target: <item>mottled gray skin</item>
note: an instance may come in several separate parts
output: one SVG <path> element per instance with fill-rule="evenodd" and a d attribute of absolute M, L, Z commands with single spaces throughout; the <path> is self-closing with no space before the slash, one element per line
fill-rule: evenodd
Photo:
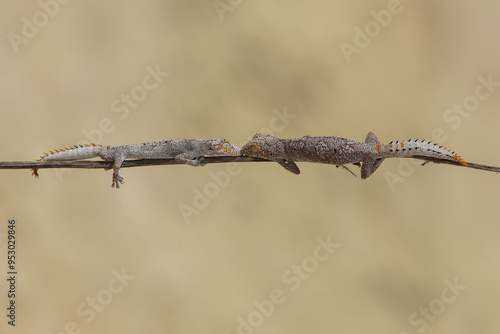
<path fill-rule="evenodd" d="M 294 162 L 307 162 L 333 164 L 339 167 L 349 163 L 358 164 L 361 162 L 366 162 L 366 167 L 362 168 L 362 178 L 366 178 L 374 172 L 383 160 L 378 161 L 370 159 L 373 152 L 378 141 L 375 135 L 371 133 L 366 138 L 367 143 L 362 143 L 344 138 L 336 137 L 315 137 L 305 136 L 300 138 L 286 139 L 279 138 L 271 135 L 265 135 L 257 134 L 246 144 L 241 149 L 241 154 L 273 160 L 277 162 L 286 169 L 295 174 L 300 174 L 300 169 Z"/>
<path fill-rule="evenodd" d="M 436 144 L 429 142 L 414 140 L 398 141 L 381 145 L 374 133 L 369 132 L 364 143 L 338 137 L 312 137 L 308 136 L 290 139 L 284 139 L 269 135 L 256 134 L 241 150 L 242 154 L 276 161 L 287 170 L 295 174 L 299 174 L 300 170 L 295 162 L 307 162 L 331 164 L 343 167 L 347 164 L 361 165 L 361 178 L 365 179 L 375 172 L 385 158 L 412 158 L 439 163 L 449 164 L 496 172 L 500 172 L 500 167 L 490 166 L 466 162 L 458 155 L 451 151 Z"/>
<path fill-rule="evenodd" d="M 112 187 L 119 188 L 120 184 L 124 184 L 124 180 L 120 173 L 120 169 L 122 164 L 125 159 L 154 159 L 175 158 L 176 161 L 193 166 L 205 166 L 204 156 L 213 156 L 240 155 L 240 149 L 230 142 L 224 139 L 194 139 L 187 138 L 183 139 L 172 139 L 136 144 L 113 146 L 94 145 L 77 146 L 53 151 L 41 157 L 40 161 L 51 160 L 78 160 L 96 157 L 99 157 L 107 161 L 113 161 L 113 176 Z M 33 168 L 33 176 L 38 176 L 37 170 Z"/>
<path fill-rule="evenodd" d="M 110 146 L 109 149 L 104 150 L 98 155 L 104 160 L 110 160 L 114 161 L 112 187 L 119 188 L 119 184 L 124 182 L 123 177 L 120 176 L 119 171 L 122 164 L 125 159 L 158 159 L 174 157 L 176 161 L 193 166 L 205 166 L 204 156 L 240 155 L 240 150 L 234 144 L 224 139 L 195 139 L 185 138 L 183 139 L 174 139 L 128 145 L 114 146 Z"/>

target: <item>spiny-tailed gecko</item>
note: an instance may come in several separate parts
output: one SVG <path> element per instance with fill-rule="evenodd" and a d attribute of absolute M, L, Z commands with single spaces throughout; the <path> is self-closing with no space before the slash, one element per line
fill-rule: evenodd
<path fill-rule="evenodd" d="M 413 158 L 438 163 L 443 163 L 462 166 L 489 171 L 500 172 L 500 167 L 490 166 L 466 162 L 454 152 L 430 142 L 415 140 L 398 141 L 387 144 L 381 144 L 374 133 L 369 132 L 364 143 L 338 137 L 312 137 L 308 136 L 290 139 L 284 139 L 269 135 L 256 134 L 249 142 L 242 147 L 241 154 L 275 161 L 292 173 L 299 174 L 301 169 L 294 162 L 309 162 L 330 164 L 347 168 L 343 165 L 352 163 L 361 166 L 361 178 L 365 179 L 375 172 L 385 158 Z"/>
<path fill-rule="evenodd" d="M 203 160 L 205 155 L 212 156 L 240 155 L 240 149 L 230 142 L 224 139 L 172 139 L 145 143 L 116 146 L 106 146 L 93 144 L 89 145 L 78 145 L 54 151 L 50 151 L 50 154 L 45 153 L 38 161 L 59 160 L 65 161 L 70 160 L 79 160 L 97 157 L 107 161 L 114 161 L 113 170 L 112 187 L 119 188 L 119 185 L 124 183 L 124 179 L 120 174 L 120 169 L 122 164 L 125 159 L 155 159 L 174 158 L 179 162 L 185 163 L 192 166 L 204 166 L 205 164 Z M 34 177 L 39 177 L 37 169 L 32 169 Z"/>

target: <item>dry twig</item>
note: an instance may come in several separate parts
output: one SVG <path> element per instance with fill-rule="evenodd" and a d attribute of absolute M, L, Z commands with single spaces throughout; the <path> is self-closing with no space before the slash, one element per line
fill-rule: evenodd
<path fill-rule="evenodd" d="M 51 160 L 49 161 L 22 161 L 0 162 L 0 169 L 26 169 L 61 168 L 99 169 L 110 169 L 113 165 L 113 161 L 100 161 L 84 160 L 62 161 Z M 167 158 L 165 159 L 150 159 L 128 160 L 124 161 L 121 167 L 123 168 L 132 167 L 137 167 L 161 165 L 175 165 L 179 164 L 184 165 L 184 163 L 176 161 L 174 158 Z M 208 164 L 213 163 L 251 162 L 259 162 L 270 161 L 264 159 L 246 156 L 208 156 L 204 158 L 204 162 Z"/>

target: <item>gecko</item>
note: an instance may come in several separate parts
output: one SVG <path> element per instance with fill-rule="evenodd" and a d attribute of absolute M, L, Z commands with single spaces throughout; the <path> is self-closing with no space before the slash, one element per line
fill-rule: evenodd
<path fill-rule="evenodd" d="M 145 143 L 115 146 L 107 146 L 94 144 L 86 145 L 76 145 L 66 148 L 53 151 L 49 151 L 49 154 L 45 153 L 36 161 L 62 160 L 60 161 L 79 160 L 98 157 L 106 161 L 114 161 L 113 167 L 112 188 L 119 188 L 124 183 L 124 179 L 120 174 L 120 169 L 125 159 L 154 159 L 175 158 L 176 161 L 193 166 L 205 166 L 204 156 L 215 156 L 240 155 L 240 149 L 230 142 L 224 139 L 173 139 L 149 142 Z M 38 171 L 35 167 L 32 171 L 32 176 L 39 177 Z"/>
<path fill-rule="evenodd" d="M 491 166 L 467 162 L 454 152 L 428 141 L 418 140 L 392 141 L 387 144 L 381 144 L 374 133 L 369 132 L 364 143 L 338 137 L 315 137 L 305 136 L 300 138 L 284 139 L 269 135 L 256 134 L 252 139 L 241 148 L 241 153 L 244 155 L 257 157 L 275 161 L 287 170 L 295 174 L 300 174 L 300 170 L 295 162 L 308 162 L 330 164 L 346 168 L 345 164 L 354 164 L 361 167 L 361 178 L 365 179 L 374 173 L 386 158 L 411 158 L 425 160 L 424 164 L 428 162 L 442 163 L 496 172 L 500 172 L 500 167 Z"/>

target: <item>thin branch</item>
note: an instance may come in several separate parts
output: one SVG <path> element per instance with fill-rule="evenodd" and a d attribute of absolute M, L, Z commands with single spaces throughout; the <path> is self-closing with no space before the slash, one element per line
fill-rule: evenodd
<path fill-rule="evenodd" d="M 0 169 L 26 169 L 63 168 L 96 169 L 111 169 L 113 165 L 113 161 L 74 160 L 72 161 L 59 161 L 53 160 L 51 161 L 22 161 L 0 162 Z M 124 161 L 121 168 L 166 165 L 174 165 L 185 164 L 176 160 L 173 158 L 168 158 L 164 159 L 151 159 L 129 160 Z M 500 167 L 491 166 L 467 162 L 467 166 L 463 165 L 457 161 L 415 156 L 412 158 L 440 164 L 450 164 L 456 166 L 466 167 L 477 169 L 490 171 L 500 173 Z M 208 164 L 214 163 L 253 162 L 267 162 L 271 160 L 247 156 L 209 156 L 204 158 L 204 162 Z"/>
<path fill-rule="evenodd" d="M 61 168 L 99 169 L 110 169 L 113 165 L 113 161 L 97 161 L 85 160 L 59 161 L 53 160 L 51 161 L 22 161 L 0 162 L 0 169 L 26 169 Z M 170 165 L 185 164 L 177 161 L 173 158 L 167 158 L 165 159 L 150 159 L 128 160 L 124 161 L 121 168 L 136 167 L 162 165 Z M 209 156 L 204 158 L 204 162 L 208 164 L 213 163 L 251 162 L 264 162 L 269 160 L 254 157 L 244 156 L 223 156 L 217 157 Z"/>
<path fill-rule="evenodd" d="M 472 168 L 476 169 L 489 171 L 499 173 L 500 171 L 500 167 L 492 166 L 481 164 L 474 163 L 470 162 L 466 162 L 467 166 L 455 160 L 448 160 L 430 157 L 413 156 L 412 158 L 416 159 L 425 160 L 424 164 L 427 162 L 432 162 L 438 164 L 447 164 L 456 166 Z"/>

